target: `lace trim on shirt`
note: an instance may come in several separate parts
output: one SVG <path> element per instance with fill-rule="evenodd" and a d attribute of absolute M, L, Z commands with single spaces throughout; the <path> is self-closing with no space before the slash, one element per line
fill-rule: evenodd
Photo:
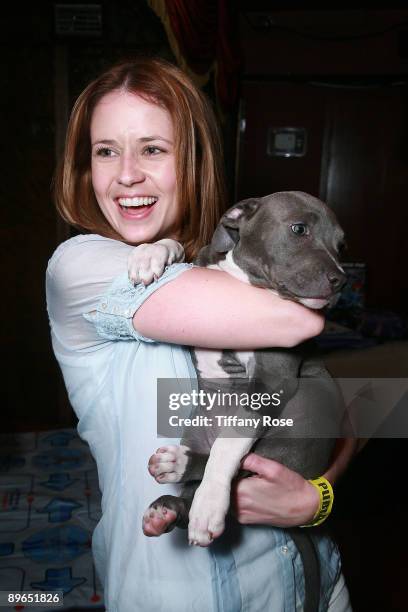
<path fill-rule="evenodd" d="M 114 280 L 105 296 L 101 299 L 94 312 L 82 314 L 84 318 L 95 326 L 98 335 L 107 340 L 141 340 L 147 342 L 154 342 L 154 340 L 144 337 L 134 329 L 132 319 L 137 310 L 152 293 L 162 285 L 175 278 L 182 272 L 193 267 L 193 264 L 180 263 L 166 267 L 162 276 L 156 281 L 147 286 L 141 284 L 133 285 L 125 272 Z"/>

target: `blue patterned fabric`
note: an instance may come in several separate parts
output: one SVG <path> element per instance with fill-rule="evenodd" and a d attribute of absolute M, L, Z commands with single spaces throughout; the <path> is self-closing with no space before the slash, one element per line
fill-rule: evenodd
<path fill-rule="evenodd" d="M 74 429 L 59 430 L 0 435 L 0 496 L 2 500 L 0 512 L 0 591 L 32 591 L 39 595 L 56 589 L 63 592 L 64 607 L 59 609 L 103 610 L 103 596 L 102 587 L 95 573 L 90 546 L 92 533 L 101 516 L 101 500 L 95 463 L 86 444 L 80 439 Z M 37 612 L 50 612 L 51 608 L 37 604 Z M 4 611 L 16 611 L 15 605 L 0 608 Z"/>

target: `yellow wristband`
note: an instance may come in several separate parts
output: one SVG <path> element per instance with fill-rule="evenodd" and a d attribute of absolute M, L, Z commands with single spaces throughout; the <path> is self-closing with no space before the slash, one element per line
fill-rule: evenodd
<path fill-rule="evenodd" d="M 329 481 L 323 477 L 321 477 L 314 479 L 310 479 L 309 481 L 317 490 L 319 494 L 319 507 L 309 524 L 300 526 L 303 527 L 311 527 L 319 525 L 325 521 L 329 515 L 333 507 L 334 495 L 332 487 Z"/>

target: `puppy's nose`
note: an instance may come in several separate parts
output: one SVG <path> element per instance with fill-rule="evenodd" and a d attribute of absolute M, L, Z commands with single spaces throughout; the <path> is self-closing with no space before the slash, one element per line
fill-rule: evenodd
<path fill-rule="evenodd" d="M 339 291 L 344 285 L 346 281 L 346 279 L 344 275 L 339 272 L 329 272 L 327 275 L 329 281 L 331 285 L 334 290 Z"/>

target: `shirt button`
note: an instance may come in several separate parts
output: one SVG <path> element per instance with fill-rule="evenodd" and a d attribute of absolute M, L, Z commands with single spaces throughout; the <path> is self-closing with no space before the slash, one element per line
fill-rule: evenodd
<path fill-rule="evenodd" d="M 282 553 L 287 554 L 289 552 L 289 548 L 286 546 L 282 546 L 281 549 Z"/>
<path fill-rule="evenodd" d="M 101 309 L 106 309 L 107 308 L 107 304 L 106 303 L 102 303 L 101 307 L 103 308 Z"/>

